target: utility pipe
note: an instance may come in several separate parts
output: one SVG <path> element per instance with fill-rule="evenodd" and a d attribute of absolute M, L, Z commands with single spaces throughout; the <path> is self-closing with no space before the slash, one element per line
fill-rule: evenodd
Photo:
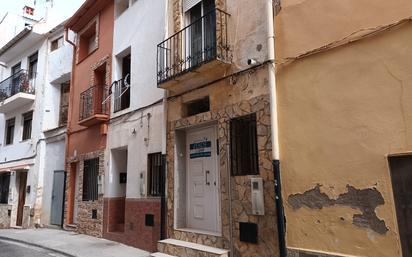
<path fill-rule="evenodd" d="M 286 257 L 287 253 L 286 251 L 285 234 L 285 224 L 283 204 L 281 190 L 281 182 L 279 154 L 278 120 L 277 109 L 277 93 L 275 71 L 275 38 L 274 33 L 275 31 L 274 24 L 273 0 L 267 0 L 267 35 L 268 59 L 273 61 L 268 64 L 268 80 L 270 91 L 270 102 L 272 149 L 272 164 L 274 173 L 275 191 L 275 196 L 277 220 L 279 252 L 280 257 Z"/>

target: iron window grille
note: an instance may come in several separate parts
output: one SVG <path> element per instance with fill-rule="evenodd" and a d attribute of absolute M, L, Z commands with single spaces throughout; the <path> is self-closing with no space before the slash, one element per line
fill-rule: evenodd
<path fill-rule="evenodd" d="M 22 140 L 27 140 L 31 138 L 32 128 L 33 111 L 23 114 L 23 131 Z"/>
<path fill-rule="evenodd" d="M 99 164 L 99 158 L 95 158 L 93 159 L 85 160 L 84 162 L 83 175 L 83 187 L 82 200 L 85 201 L 93 201 L 98 200 L 98 186 Z"/>
<path fill-rule="evenodd" d="M 219 9 L 214 9 L 162 42 L 157 45 L 157 80 L 158 84 L 165 82 L 194 69 L 203 64 L 217 59 L 226 62 L 230 62 L 230 47 L 228 41 L 228 22 L 229 14 Z"/>
<path fill-rule="evenodd" d="M 232 176 L 256 175 L 259 174 L 258 165 L 258 156 L 257 135 L 256 114 L 254 113 L 252 114 L 232 119 L 230 122 L 230 132 L 231 166 L 231 172 Z"/>
<path fill-rule="evenodd" d="M 163 161 L 161 153 L 153 153 L 148 155 L 148 195 L 159 197 L 157 196 L 162 196 L 162 188 L 165 182 L 164 180 L 163 167 Z"/>
<path fill-rule="evenodd" d="M 14 136 L 15 122 L 15 118 L 13 118 L 6 121 L 6 125 L 5 132 L 6 132 L 5 137 L 5 144 L 8 145 L 12 144 L 14 140 Z"/>

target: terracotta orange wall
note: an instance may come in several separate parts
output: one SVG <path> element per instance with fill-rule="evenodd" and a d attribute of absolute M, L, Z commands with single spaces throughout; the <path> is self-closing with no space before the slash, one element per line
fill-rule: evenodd
<path fill-rule="evenodd" d="M 98 150 L 104 149 L 106 145 L 106 136 L 101 134 L 101 123 L 88 128 L 79 125 L 79 110 L 80 94 L 85 90 L 91 86 L 91 77 L 93 73 L 92 66 L 107 56 L 109 56 L 109 62 L 111 62 L 113 39 L 114 13 L 114 5 L 112 0 L 111 3 L 100 12 L 98 38 L 98 49 L 80 62 L 74 65 L 72 87 L 72 91 L 70 102 L 70 106 L 71 117 L 68 126 L 69 133 L 68 142 L 68 156 L 72 156 L 75 149 L 79 155 L 80 154 L 91 152 Z M 109 81 L 111 81 L 111 70 L 110 68 L 106 70 L 110 74 Z M 90 19 L 91 20 L 96 16 L 91 16 Z"/>

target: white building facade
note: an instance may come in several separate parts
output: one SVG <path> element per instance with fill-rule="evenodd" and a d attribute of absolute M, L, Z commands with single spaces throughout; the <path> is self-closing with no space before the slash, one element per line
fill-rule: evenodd
<path fill-rule="evenodd" d="M 26 228 L 34 226 L 53 225 L 61 225 L 61 221 L 63 206 L 64 174 L 65 132 L 66 109 L 71 68 L 72 51 L 71 46 L 65 45 L 63 38 L 63 27 L 60 25 L 51 30 L 45 23 L 26 28 L 0 49 L 0 60 L 4 67 L 0 81 L 0 191 L 1 195 L 0 208 L 0 228 L 15 227 L 21 227 Z"/>
<path fill-rule="evenodd" d="M 113 83 L 110 88 L 111 96 L 111 119 L 108 130 L 108 136 L 106 156 L 109 161 L 107 165 L 106 182 L 104 205 L 104 226 L 103 237 L 121 242 L 150 251 L 156 250 L 156 244 L 160 237 L 162 227 L 161 217 L 162 181 L 163 163 L 162 150 L 164 129 L 163 102 L 164 91 L 156 87 L 156 44 L 164 39 L 166 24 L 165 20 L 166 0 L 157 1 L 145 0 L 134 1 L 130 0 L 115 1 L 115 16 L 112 67 Z"/>

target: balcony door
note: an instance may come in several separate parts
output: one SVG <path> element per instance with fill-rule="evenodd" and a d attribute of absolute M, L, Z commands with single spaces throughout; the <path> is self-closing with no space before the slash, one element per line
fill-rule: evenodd
<path fill-rule="evenodd" d="M 189 35 L 186 35 L 187 37 L 189 51 L 190 67 L 194 67 L 200 64 L 205 61 L 209 60 L 215 56 L 216 50 L 216 14 L 212 11 L 215 9 L 215 5 L 214 0 L 203 0 L 198 3 L 191 8 L 186 12 L 186 17 L 187 25 L 191 25 L 188 31 Z"/>
<path fill-rule="evenodd" d="M 29 66 L 28 67 L 28 76 L 29 82 L 26 89 L 25 87 L 25 90 L 28 92 L 32 92 L 30 91 L 34 90 L 35 84 L 34 84 L 36 77 L 37 69 L 38 57 L 38 53 L 36 52 L 35 54 L 31 55 L 28 59 Z"/>
<path fill-rule="evenodd" d="M 21 71 L 21 63 L 19 63 L 15 65 L 11 68 L 11 79 L 10 96 L 11 96 L 19 92 L 19 88 L 20 80 L 19 72 Z"/>

